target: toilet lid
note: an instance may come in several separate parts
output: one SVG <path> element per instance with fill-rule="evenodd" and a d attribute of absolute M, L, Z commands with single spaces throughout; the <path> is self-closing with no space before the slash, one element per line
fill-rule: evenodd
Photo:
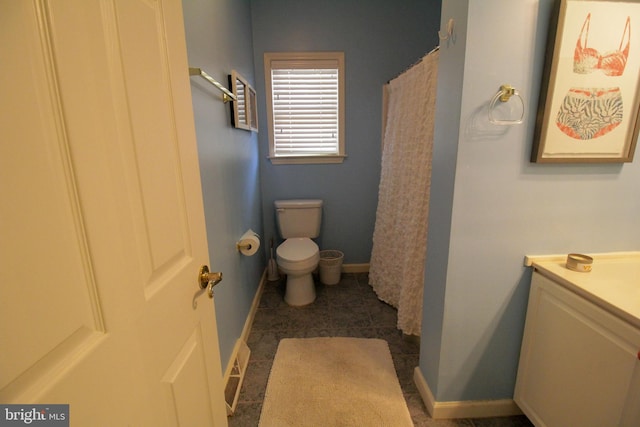
<path fill-rule="evenodd" d="M 319 250 L 317 244 L 308 238 L 290 238 L 276 248 L 277 257 L 290 261 L 304 261 L 314 256 Z"/>

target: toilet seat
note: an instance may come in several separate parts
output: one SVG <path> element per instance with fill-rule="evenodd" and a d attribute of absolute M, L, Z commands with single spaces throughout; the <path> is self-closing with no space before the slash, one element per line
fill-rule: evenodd
<path fill-rule="evenodd" d="M 283 267 L 288 268 L 302 269 L 310 267 L 315 268 L 319 260 L 319 249 L 316 243 L 308 238 L 290 238 L 277 247 L 276 251 L 277 257 L 277 263 Z"/>

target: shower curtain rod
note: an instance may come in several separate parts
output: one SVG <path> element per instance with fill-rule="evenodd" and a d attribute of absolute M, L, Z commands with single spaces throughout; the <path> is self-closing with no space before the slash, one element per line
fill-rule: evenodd
<path fill-rule="evenodd" d="M 401 72 L 389 80 L 387 82 L 388 85 L 390 82 L 398 77 L 413 67 L 417 65 L 427 56 L 439 50 L 440 46 L 436 46 L 436 47 L 431 50 L 431 51 L 424 55 L 417 61 L 413 63 L 413 64 L 406 68 Z"/>

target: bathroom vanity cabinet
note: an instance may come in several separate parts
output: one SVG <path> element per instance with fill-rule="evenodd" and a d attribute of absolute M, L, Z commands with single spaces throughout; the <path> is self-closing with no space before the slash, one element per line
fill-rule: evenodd
<path fill-rule="evenodd" d="M 545 257 L 531 260 L 530 265 L 534 268 L 518 371 L 514 400 L 528 417 L 537 427 L 594 426 L 640 426 L 640 253 L 627 253 L 618 257 L 613 254 L 594 257 L 593 271 L 589 273 L 574 272 L 565 267 L 566 257 Z"/>

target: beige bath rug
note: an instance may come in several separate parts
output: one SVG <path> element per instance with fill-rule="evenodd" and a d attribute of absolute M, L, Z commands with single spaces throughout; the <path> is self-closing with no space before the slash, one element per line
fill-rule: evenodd
<path fill-rule="evenodd" d="M 335 337 L 324 338 L 284 339 L 280 341 L 269 378 L 259 424 L 261 427 L 308 426 L 394 426 L 413 426 L 395 371 L 388 345 L 385 340 Z"/>

